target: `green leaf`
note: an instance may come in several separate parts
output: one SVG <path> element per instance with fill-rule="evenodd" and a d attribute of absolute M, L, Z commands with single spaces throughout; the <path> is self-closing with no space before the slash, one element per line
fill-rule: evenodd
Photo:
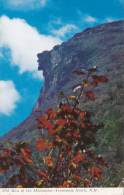
<path fill-rule="evenodd" d="M 32 139 L 29 140 L 24 143 L 29 144 L 30 144 L 31 140 Z"/>
<path fill-rule="evenodd" d="M 59 95 L 56 95 L 56 100 L 57 100 L 61 97 Z"/>
<path fill-rule="evenodd" d="M 83 84 L 89 83 L 88 82 L 88 80 L 84 79 L 81 79 L 82 83 Z"/>
<path fill-rule="evenodd" d="M 64 94 L 61 90 L 57 96 L 56 94 L 56 100 L 58 100 L 60 98 L 66 97 L 65 96 Z"/>
<path fill-rule="evenodd" d="M 15 143 L 17 144 L 15 145 L 19 145 L 24 142 L 20 141 L 19 141 Z"/>
<path fill-rule="evenodd" d="M 69 102 L 73 100 L 72 99 L 70 96 L 68 99 Z"/>
<path fill-rule="evenodd" d="M 9 146 L 13 146 L 13 143 L 11 142 L 6 142 L 5 144 Z"/>

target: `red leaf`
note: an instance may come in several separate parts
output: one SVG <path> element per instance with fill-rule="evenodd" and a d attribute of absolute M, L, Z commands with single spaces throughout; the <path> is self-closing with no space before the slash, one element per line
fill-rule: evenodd
<path fill-rule="evenodd" d="M 108 82 L 108 78 L 104 76 L 99 76 L 100 82 L 103 83 L 107 83 Z"/>
<path fill-rule="evenodd" d="M 50 150 L 53 146 L 53 141 L 49 142 L 49 148 Z"/>
<path fill-rule="evenodd" d="M 98 157 L 97 159 L 96 157 L 97 163 L 99 163 L 102 167 L 106 168 L 104 167 L 108 167 L 108 166 L 105 162 L 105 161 L 102 157 Z"/>
<path fill-rule="evenodd" d="M 38 129 L 42 129 L 44 127 L 43 124 L 39 123 L 38 125 Z"/>
<path fill-rule="evenodd" d="M 57 188 L 65 188 L 61 185 L 58 185 Z"/>
<path fill-rule="evenodd" d="M 67 105 L 65 103 L 62 107 L 63 112 L 64 111 L 68 111 L 69 109 Z"/>
<path fill-rule="evenodd" d="M 56 141 L 61 142 L 64 140 L 65 139 L 63 139 L 58 136 L 56 136 Z"/>
<path fill-rule="evenodd" d="M 40 171 L 37 172 L 44 178 L 47 179 L 49 179 L 48 173 L 44 170 Z"/>
<path fill-rule="evenodd" d="M 94 75 L 91 77 L 93 78 L 93 82 L 91 82 L 91 86 L 92 85 L 96 86 L 94 87 L 98 86 L 98 85 L 99 82 L 103 83 L 107 83 L 108 82 L 108 78 L 104 76 L 100 76 Z"/>
<path fill-rule="evenodd" d="M 94 176 L 94 172 L 95 174 L 94 169 L 91 169 L 90 171 L 93 178 Z"/>
<path fill-rule="evenodd" d="M 51 161 L 51 156 L 47 156 L 45 159 L 45 163 L 49 163 L 50 159 Z"/>
<path fill-rule="evenodd" d="M 29 163 L 33 164 L 33 162 L 29 157 L 31 156 L 29 155 L 30 151 L 31 150 L 26 148 L 27 150 L 28 152 L 29 150 L 28 154 L 24 149 L 21 148 L 21 153 L 23 157 L 24 160 Z"/>
<path fill-rule="evenodd" d="M 85 157 L 84 153 L 82 156 L 82 161 L 84 161 Z"/>
<path fill-rule="evenodd" d="M 23 157 L 27 156 L 27 154 L 24 149 L 21 148 L 21 153 Z"/>
<path fill-rule="evenodd" d="M 83 111 L 82 113 L 81 111 L 80 116 L 80 118 L 83 120 L 85 120 L 85 117 L 83 116 L 85 116 Z"/>
<path fill-rule="evenodd" d="M 87 97 L 93 101 L 95 101 L 94 98 L 94 96 L 92 92 L 91 91 L 87 91 L 86 94 Z"/>
<path fill-rule="evenodd" d="M 100 174 L 103 172 L 101 169 L 97 168 L 95 168 L 95 173 L 97 178 L 100 180 L 101 176 Z"/>
<path fill-rule="evenodd" d="M 46 116 L 48 115 L 44 115 L 39 118 L 38 119 L 39 122 L 44 125 L 44 124 L 47 120 L 48 117 Z"/>
<path fill-rule="evenodd" d="M 72 135 L 74 135 L 74 138 L 80 138 L 80 135 L 76 132 Z"/>
<path fill-rule="evenodd" d="M 75 180 L 79 182 L 80 182 L 81 178 L 82 177 L 76 176 L 75 175 Z"/>
<path fill-rule="evenodd" d="M 33 161 L 29 158 L 25 158 L 25 161 L 31 164 L 33 164 Z"/>
<path fill-rule="evenodd" d="M 46 115 L 44 115 L 38 119 L 40 122 L 38 126 L 38 128 L 43 128 L 44 127 L 49 130 L 49 135 L 51 135 L 55 133 L 55 130 L 53 130 L 55 127 L 55 125 L 51 123 L 50 119 L 49 121 Z"/>
<path fill-rule="evenodd" d="M 92 77 L 94 81 L 98 84 L 100 81 L 100 80 L 99 76 L 95 75 L 92 76 Z"/>
<path fill-rule="evenodd" d="M 0 174 L 4 173 L 6 171 L 4 170 L 0 170 Z"/>
<path fill-rule="evenodd" d="M 61 159 L 62 162 L 65 160 L 63 156 Z"/>
<path fill-rule="evenodd" d="M 19 157 L 15 157 L 14 160 L 15 164 L 19 166 L 20 168 L 22 166 L 24 161 L 20 158 Z"/>
<path fill-rule="evenodd" d="M 55 113 L 54 109 L 50 108 L 52 109 L 50 109 L 46 112 L 48 115 L 50 119 L 56 119 L 56 111 Z"/>
<path fill-rule="evenodd" d="M 74 157 L 74 161 L 75 160 L 77 164 L 81 161 L 84 161 L 85 157 L 83 153 L 83 155 L 78 154 L 78 155 Z"/>
<path fill-rule="evenodd" d="M 93 81 L 91 83 L 92 86 L 97 87 L 99 82 Z"/>
<path fill-rule="evenodd" d="M 77 182 L 80 182 L 81 178 L 81 176 L 77 171 L 75 174 L 74 172 L 74 177 Z"/>
<path fill-rule="evenodd" d="M 50 136 L 56 133 L 57 132 L 53 129 L 55 129 L 55 125 L 51 123 L 51 125 L 50 123 L 48 127 L 49 133 Z"/>
<path fill-rule="evenodd" d="M 60 162 L 58 162 L 57 167 L 58 172 L 59 171 L 61 167 Z"/>
<path fill-rule="evenodd" d="M 48 121 L 44 122 L 44 127 L 47 129 L 50 127 L 52 123 L 51 124 L 50 120 L 46 120 Z"/>
<path fill-rule="evenodd" d="M 52 129 L 49 129 L 49 134 L 50 136 L 56 133 L 56 131 Z"/>
<path fill-rule="evenodd" d="M 76 122 L 78 121 L 73 120 L 72 122 L 72 120 L 68 122 L 68 126 L 75 127 L 76 128 L 78 123 Z"/>
<path fill-rule="evenodd" d="M 67 186 L 67 182 L 64 182 L 63 187 L 66 188 Z"/>
<path fill-rule="evenodd" d="M 27 146 L 25 149 L 26 152 L 31 153 L 32 152 L 31 149 L 30 150 Z"/>
<path fill-rule="evenodd" d="M 97 177 L 100 181 L 101 175 L 100 175 L 103 171 L 102 170 L 96 167 L 92 167 L 92 169 L 90 170 L 92 177 Z"/>
<path fill-rule="evenodd" d="M 72 187 L 73 189 L 74 185 L 71 180 L 68 180 L 66 183 L 66 181 L 62 184 L 64 185 L 59 185 L 56 187 L 61 188 Z"/>
<path fill-rule="evenodd" d="M 86 73 L 78 71 L 73 71 L 72 74 L 83 75 Z"/>
<path fill-rule="evenodd" d="M 73 150 L 71 150 L 69 151 L 68 152 L 69 157 L 73 152 Z"/>
<path fill-rule="evenodd" d="M 59 118 L 56 123 L 57 124 L 63 126 L 67 124 L 67 120 L 65 118 L 64 120 L 60 118 Z"/>
<path fill-rule="evenodd" d="M 71 133 L 69 131 L 66 135 L 66 137 L 71 137 Z"/>
<path fill-rule="evenodd" d="M 48 143 L 46 139 L 41 139 L 37 140 L 38 144 L 37 142 L 36 149 L 41 149 L 43 151 L 48 147 Z"/>
<path fill-rule="evenodd" d="M 51 156 L 47 156 L 45 159 L 45 163 L 48 163 L 48 167 L 49 166 L 53 165 L 53 159 L 52 161 Z"/>

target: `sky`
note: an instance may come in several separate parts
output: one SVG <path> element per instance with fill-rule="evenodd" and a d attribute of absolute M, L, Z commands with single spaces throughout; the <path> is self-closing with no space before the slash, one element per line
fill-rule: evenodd
<path fill-rule="evenodd" d="M 37 54 L 42 52 L 45 50 L 51 50 L 54 46 L 66 41 L 76 33 L 80 32 L 89 27 L 93 27 L 103 23 L 111 22 L 123 19 L 123 0 L 0 0 L 0 74 L 0 136 L 6 133 L 14 127 L 17 126 L 29 116 L 39 96 L 41 87 L 43 86 L 44 78 L 41 71 L 38 71 Z"/>

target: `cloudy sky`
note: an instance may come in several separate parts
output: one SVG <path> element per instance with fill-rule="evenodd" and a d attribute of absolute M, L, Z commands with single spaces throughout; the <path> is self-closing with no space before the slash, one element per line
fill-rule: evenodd
<path fill-rule="evenodd" d="M 40 90 L 43 85 L 43 80 L 42 71 L 37 70 L 38 65 L 37 62 L 37 54 L 45 50 L 51 50 L 54 45 L 60 44 L 72 37 L 75 33 L 83 31 L 86 28 L 96 26 L 100 24 L 119 20 L 123 19 L 123 0 L 0 0 L 0 10 L 1 8 L 0 17 L 0 136 L 8 132 L 12 128 L 16 126 L 29 116 L 33 107 L 36 102 L 40 92 Z"/>

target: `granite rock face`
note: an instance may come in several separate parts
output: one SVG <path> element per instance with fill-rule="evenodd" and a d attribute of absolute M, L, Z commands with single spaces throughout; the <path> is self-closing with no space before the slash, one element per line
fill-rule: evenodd
<path fill-rule="evenodd" d="M 44 109 L 44 104 L 47 99 L 51 100 L 54 96 L 56 94 L 62 89 L 69 93 L 80 81 L 72 75 L 72 70 L 80 70 L 85 69 L 89 67 L 98 66 L 101 73 L 106 69 L 107 73 L 115 64 L 120 55 L 122 61 L 122 45 L 123 41 L 122 38 L 123 30 L 122 25 L 122 21 L 117 21 L 119 22 L 114 22 L 100 25 L 96 27 L 87 29 L 80 33 L 75 34 L 72 38 L 65 42 L 60 45 L 55 46 L 51 51 L 46 51 L 38 54 L 38 70 L 43 70 L 44 80 L 44 85 L 42 89 L 38 100 L 34 108 L 35 109 Z M 65 85 L 67 84 L 68 86 L 70 82 L 70 88 Z M 120 48 L 117 48 L 119 44 Z"/>
<path fill-rule="evenodd" d="M 60 45 L 55 46 L 51 51 L 45 51 L 38 54 L 38 71 L 43 70 L 44 80 L 44 84 L 41 89 L 39 97 L 31 112 L 30 116 L 27 119 L 0 138 L 0 142 L 3 143 L 10 141 L 14 142 L 31 140 L 30 146 L 33 150 L 36 146 L 36 140 L 42 137 L 37 130 L 37 117 L 45 113 L 48 109 L 52 108 L 56 109 L 56 107 L 59 103 L 59 100 L 56 101 L 56 96 L 61 90 L 68 96 L 76 86 L 80 84 L 81 77 L 71 73 L 74 69 L 80 71 L 91 67 L 98 66 L 99 71 L 97 74 L 106 76 L 110 81 L 104 85 L 100 84 L 96 89 L 94 94 L 96 103 L 90 101 L 86 103 L 86 109 L 93 111 L 94 114 L 92 122 L 105 123 L 104 128 L 99 131 L 97 135 L 98 146 L 95 147 L 96 152 L 101 153 L 108 162 L 109 170 L 105 171 L 104 182 L 108 177 L 106 187 L 115 184 L 118 186 L 122 178 L 124 154 L 123 151 L 124 146 L 123 131 L 123 80 L 122 80 L 124 60 L 123 53 L 124 49 L 123 28 L 123 21 L 117 21 L 112 23 L 102 24 L 93 28 L 89 28 L 80 33 L 75 34 L 72 38 Z M 36 112 L 36 110 L 40 111 L 42 112 Z M 85 107 L 83 107 L 84 111 Z"/>
<path fill-rule="evenodd" d="M 121 70 L 123 63 L 123 21 L 111 22 L 113 23 L 102 24 L 93 28 L 89 28 L 80 33 L 75 34 L 73 37 L 66 42 L 64 42 L 60 45 L 55 46 L 51 51 L 45 51 L 38 54 L 38 71 L 43 70 L 44 81 L 44 85 L 41 89 L 39 97 L 34 107 L 31 112 L 30 116 L 24 121 L 22 123 L 0 138 L 0 142 L 11 141 L 15 142 L 19 140 L 28 140 L 35 136 L 37 127 L 36 114 L 35 110 L 41 110 L 43 114 L 48 109 L 52 107 L 55 108 L 58 103 L 55 99 L 60 90 L 64 91 L 68 96 L 75 86 L 76 87 L 79 83 L 81 79 L 72 74 L 72 70 L 77 70 L 81 71 L 82 69 L 86 69 L 91 67 L 98 66 L 100 74 L 105 75 L 109 78 L 109 77 L 113 76 L 111 74 L 114 69 L 119 71 L 118 76 L 122 77 L 121 76 Z"/>

